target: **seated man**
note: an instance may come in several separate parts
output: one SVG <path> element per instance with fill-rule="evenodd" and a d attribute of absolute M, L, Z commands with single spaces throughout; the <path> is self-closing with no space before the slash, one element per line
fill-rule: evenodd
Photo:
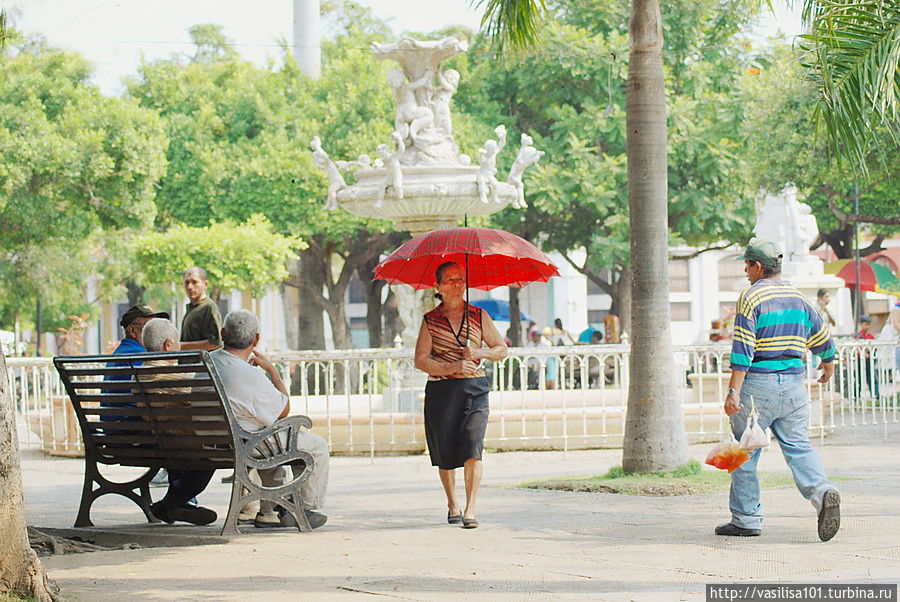
<path fill-rule="evenodd" d="M 151 512 L 155 517 L 168 523 L 181 521 L 202 525 L 214 522 L 218 516 L 213 510 L 196 505 L 193 498 L 206 488 L 213 474 L 214 470 L 188 470 L 168 468 L 168 489 L 165 496 L 159 501 L 151 505 Z M 180 350 L 179 333 L 169 320 L 162 318 L 155 318 L 148 321 L 143 329 L 143 345 L 148 352 L 171 352 Z M 145 389 L 151 393 L 189 393 L 191 388 Z M 190 418 L 170 416 L 159 414 L 154 417 L 155 422 L 162 420 L 167 422 L 184 420 L 189 422 Z M 146 374 L 141 377 L 143 381 L 162 380 L 171 380 L 171 375 Z M 175 360 L 150 360 L 145 363 L 149 366 L 160 366 L 168 364 L 175 364 Z M 193 432 L 191 428 L 182 429 L 171 427 L 163 432 L 174 434 L 184 434 Z M 178 402 L 163 402 L 164 407 L 182 405 Z M 192 378 L 192 374 L 185 374 L 184 379 Z"/>
<path fill-rule="evenodd" d="M 269 426 L 279 419 L 287 416 L 290 410 L 289 394 L 272 362 L 256 349 L 260 339 L 258 319 L 251 311 L 237 309 L 226 316 L 222 330 L 223 348 L 210 352 L 210 357 L 218 373 L 236 419 L 240 426 L 250 432 Z M 311 454 L 314 461 L 313 471 L 301 488 L 300 494 L 310 526 L 316 528 L 325 524 L 327 516 L 311 510 L 321 507 L 324 501 L 329 467 L 328 443 L 321 437 L 302 429 L 298 433 L 297 447 Z M 296 526 L 290 513 L 275 506 L 272 502 L 262 501 L 254 523 L 256 527 Z M 263 485 L 269 487 L 280 486 L 286 482 L 286 472 L 283 467 L 258 471 Z"/>

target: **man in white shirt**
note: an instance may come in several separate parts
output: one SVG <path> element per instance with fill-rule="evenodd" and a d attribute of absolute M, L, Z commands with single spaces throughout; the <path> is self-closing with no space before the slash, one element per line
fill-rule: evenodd
<path fill-rule="evenodd" d="M 236 419 L 241 427 L 251 432 L 267 427 L 290 413 L 290 400 L 288 392 L 272 362 L 256 349 L 260 339 L 258 319 L 251 311 L 237 309 L 226 316 L 221 333 L 224 347 L 210 353 L 210 357 L 218 373 Z M 323 514 L 311 511 L 323 505 L 327 486 L 329 462 L 328 443 L 321 437 L 300 428 L 296 447 L 311 454 L 314 461 L 313 471 L 301 488 L 300 495 L 306 509 L 306 517 L 313 529 L 323 525 L 328 518 Z M 257 527 L 296 526 L 290 513 L 276 507 L 272 502 L 262 501 L 254 522 Z M 286 482 L 286 470 L 282 467 L 258 471 L 263 485 L 268 487 L 279 486 Z"/>

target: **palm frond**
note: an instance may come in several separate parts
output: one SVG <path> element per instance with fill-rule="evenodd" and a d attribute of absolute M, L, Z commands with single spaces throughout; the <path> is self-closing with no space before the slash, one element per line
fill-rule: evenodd
<path fill-rule="evenodd" d="M 522 51 L 535 47 L 539 44 L 539 27 L 547 9 L 545 0 L 470 0 L 470 4 L 477 8 L 484 8 L 484 14 L 481 21 L 482 32 L 489 37 L 493 48 L 498 51 Z"/>
<path fill-rule="evenodd" d="M 806 65 L 823 98 L 818 114 L 822 117 L 835 156 L 846 159 L 864 171 L 866 148 L 876 127 L 885 126 L 900 133 L 900 0 L 808 0 L 804 7 L 804 17 L 812 26 L 811 32 L 803 36 L 803 48 L 810 52 L 811 61 Z"/>

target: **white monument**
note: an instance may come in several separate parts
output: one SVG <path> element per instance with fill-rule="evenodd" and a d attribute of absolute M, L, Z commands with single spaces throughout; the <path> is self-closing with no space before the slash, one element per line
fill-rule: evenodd
<path fill-rule="evenodd" d="M 759 238 L 779 242 L 783 245 L 782 276 L 815 302 L 818 289 L 827 289 L 831 294 L 832 298 L 836 298 L 838 289 L 844 286 L 844 281 L 834 275 L 824 274 L 824 262 L 810 252 L 810 246 L 819 235 L 816 219 L 812 214 L 810 206 L 797 199 L 798 189 L 790 182 L 778 194 L 764 193 L 761 203 L 758 207 L 754 234 Z"/>

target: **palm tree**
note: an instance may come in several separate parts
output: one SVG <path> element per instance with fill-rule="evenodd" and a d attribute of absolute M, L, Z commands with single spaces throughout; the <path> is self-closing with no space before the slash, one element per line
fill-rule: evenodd
<path fill-rule="evenodd" d="M 631 228 L 632 302 L 632 355 L 622 468 L 627 472 L 649 472 L 674 468 L 687 460 L 686 436 L 673 373 L 668 282 L 666 111 L 662 59 L 661 13 L 658 0 L 633 0 L 629 30 L 631 47 L 626 98 L 629 207 Z M 900 55 L 900 4 L 897 0 L 804 0 L 804 14 L 811 32 L 805 39 L 811 58 L 811 72 L 819 80 L 822 97 L 821 112 L 835 149 L 863 169 L 864 133 L 887 120 L 895 124 L 900 102 L 898 66 Z M 537 43 L 540 22 L 547 10 L 546 0 L 480 0 L 477 4 L 485 9 L 482 26 L 498 49 L 522 50 Z"/>

